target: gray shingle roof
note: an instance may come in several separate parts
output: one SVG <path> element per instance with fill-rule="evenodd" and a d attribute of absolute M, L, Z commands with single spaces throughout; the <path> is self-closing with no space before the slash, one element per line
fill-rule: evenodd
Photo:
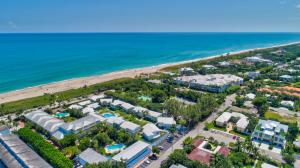
<path fill-rule="evenodd" d="M 79 158 L 90 164 L 98 163 L 103 162 L 109 161 L 108 160 L 108 158 L 98 153 L 94 150 L 90 148 L 88 148 L 77 156 L 79 157 Z"/>

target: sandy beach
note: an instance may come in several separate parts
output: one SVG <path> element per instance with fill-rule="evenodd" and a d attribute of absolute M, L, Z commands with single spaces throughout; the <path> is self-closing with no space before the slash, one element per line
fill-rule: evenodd
<path fill-rule="evenodd" d="M 163 64 L 156 66 L 141 68 L 132 69 L 109 73 L 107 74 L 72 79 L 51 83 L 43 85 L 36 86 L 23 89 L 0 94 L 0 104 L 34 97 L 41 96 L 47 93 L 51 94 L 52 93 L 60 92 L 72 89 L 76 89 L 82 87 L 104 82 L 120 78 L 128 77 L 133 78 L 141 74 L 148 74 L 153 73 L 159 71 L 164 68 L 176 65 L 184 64 L 202 60 L 209 59 L 222 56 L 222 55 L 211 56 L 203 58 L 190 60 L 189 61 L 185 61 L 174 63 Z M 276 45 L 271 47 L 259 48 L 244 50 L 236 52 L 231 52 L 230 55 L 240 54 L 255 50 L 271 48 L 279 47 L 296 44 L 299 44 L 300 42 L 296 42 L 292 43 L 280 45 Z"/>

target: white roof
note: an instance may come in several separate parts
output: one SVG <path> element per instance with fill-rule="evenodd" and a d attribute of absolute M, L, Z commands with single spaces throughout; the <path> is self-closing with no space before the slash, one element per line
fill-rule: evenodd
<path fill-rule="evenodd" d="M 249 123 L 249 121 L 247 117 L 243 117 L 239 119 L 237 123 L 236 122 L 237 127 L 245 129 L 248 125 Z"/>
<path fill-rule="evenodd" d="M 274 166 L 266 163 L 262 163 L 261 168 L 279 168 L 276 166 Z"/>
<path fill-rule="evenodd" d="M 75 104 L 71 105 L 67 108 L 72 109 L 77 109 L 78 110 L 84 108 L 82 106 Z"/>
<path fill-rule="evenodd" d="M 157 121 L 158 124 L 162 124 L 171 125 L 176 124 L 176 122 L 173 117 L 159 117 L 158 116 Z"/>
<path fill-rule="evenodd" d="M 100 122 L 102 122 L 106 120 L 105 118 L 97 113 L 90 113 L 89 115 L 94 117 L 100 120 Z"/>
<path fill-rule="evenodd" d="M 232 115 L 230 115 L 232 114 L 228 112 L 224 112 L 223 114 L 219 116 L 216 120 L 216 122 L 224 123 L 229 121 Z"/>
<path fill-rule="evenodd" d="M 281 105 L 285 106 L 289 106 L 294 107 L 294 102 L 292 101 L 281 101 Z"/>
<path fill-rule="evenodd" d="M 100 154 L 94 150 L 90 148 L 88 148 L 77 156 L 79 157 L 79 158 L 90 164 L 96 164 L 101 162 L 105 162 L 108 161 L 108 158 Z"/>
<path fill-rule="evenodd" d="M 90 100 L 88 100 L 84 101 L 77 104 L 81 106 L 85 106 L 92 103 L 91 102 Z"/>
<path fill-rule="evenodd" d="M 94 95 L 89 98 L 93 101 L 96 101 L 105 97 L 105 95 L 103 94 L 99 94 L 101 95 Z"/>
<path fill-rule="evenodd" d="M 120 154 L 115 155 L 112 159 L 116 161 L 127 160 L 129 160 L 136 156 L 136 155 L 142 151 L 146 148 L 150 148 L 151 147 L 150 144 L 147 143 L 142 141 L 137 141 L 137 142 L 133 144 L 124 150 L 119 153 Z"/>
<path fill-rule="evenodd" d="M 93 113 L 95 112 L 93 108 L 89 107 L 85 107 L 87 108 L 82 109 L 82 113 L 84 114 Z"/>
<path fill-rule="evenodd" d="M 112 117 L 108 118 L 106 122 L 112 125 L 114 124 L 121 125 L 125 120 L 121 117 Z"/>
<path fill-rule="evenodd" d="M 143 107 L 137 106 L 133 108 L 133 112 L 134 111 L 137 113 L 141 113 L 146 111 L 150 111 L 149 110 Z"/>
<path fill-rule="evenodd" d="M 246 94 L 246 96 L 247 98 L 252 100 L 253 99 L 257 96 L 256 95 L 252 93 L 248 93 L 250 94 Z"/>
<path fill-rule="evenodd" d="M 114 106 L 119 106 L 124 103 L 123 101 L 119 100 L 114 100 L 111 104 Z"/>
<path fill-rule="evenodd" d="M 187 82 L 191 83 L 195 83 L 203 85 L 220 86 L 231 84 L 235 82 L 242 82 L 243 80 L 243 78 L 234 75 L 228 74 L 211 74 L 207 75 L 200 75 L 188 76 L 184 76 L 173 78 L 177 81 Z"/>
<path fill-rule="evenodd" d="M 136 106 L 131 105 L 130 103 L 124 102 L 120 105 L 120 106 L 125 109 L 127 110 L 132 109 Z"/>
<path fill-rule="evenodd" d="M 205 68 L 210 69 L 215 69 L 216 67 L 212 65 L 204 65 L 201 67 Z"/>
<path fill-rule="evenodd" d="M 127 121 L 123 122 L 120 126 L 121 128 L 132 131 L 133 132 L 140 128 L 140 126 L 134 123 Z"/>
<path fill-rule="evenodd" d="M 149 123 L 143 126 L 143 134 L 149 137 L 150 136 L 152 136 L 156 134 L 156 133 L 161 131 L 157 126 L 152 123 Z"/>
<path fill-rule="evenodd" d="M 52 133 L 56 131 L 60 126 L 65 124 L 64 122 L 54 117 L 43 111 L 39 110 L 25 114 L 24 116 L 29 120 L 45 129 L 49 132 Z"/>
<path fill-rule="evenodd" d="M 87 106 L 88 107 L 95 109 L 99 107 L 100 107 L 99 103 L 93 103 Z"/>
<path fill-rule="evenodd" d="M 156 118 L 160 117 L 162 114 L 162 113 L 157 112 L 149 110 L 148 112 L 148 116 L 150 116 Z"/>
<path fill-rule="evenodd" d="M 101 102 L 99 103 L 112 103 L 113 101 L 113 99 L 111 98 L 106 98 L 98 100 Z"/>
<path fill-rule="evenodd" d="M 195 71 L 190 67 L 182 67 L 184 68 L 180 68 L 180 71 Z"/>
<path fill-rule="evenodd" d="M 69 123 L 67 123 L 61 126 L 61 128 L 65 129 L 66 130 L 71 130 L 76 131 L 83 128 L 101 121 L 96 117 L 93 115 L 89 115 L 85 117 L 84 117 Z"/>

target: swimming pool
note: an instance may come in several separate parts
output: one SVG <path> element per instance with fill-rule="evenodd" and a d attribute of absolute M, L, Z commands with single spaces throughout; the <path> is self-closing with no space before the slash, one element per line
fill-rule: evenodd
<path fill-rule="evenodd" d="M 125 145 L 123 144 L 114 144 L 110 145 L 107 145 L 105 148 L 106 153 L 110 154 L 117 153 L 124 149 L 125 147 Z"/>
<path fill-rule="evenodd" d="M 152 101 L 152 98 L 148 96 L 141 96 L 137 98 L 141 100 L 144 101 Z"/>
<path fill-rule="evenodd" d="M 109 113 L 104 113 L 101 115 L 105 118 L 108 118 L 115 117 L 115 114 Z"/>
<path fill-rule="evenodd" d="M 70 114 L 65 112 L 59 112 L 55 114 L 55 116 L 61 118 L 70 116 Z"/>

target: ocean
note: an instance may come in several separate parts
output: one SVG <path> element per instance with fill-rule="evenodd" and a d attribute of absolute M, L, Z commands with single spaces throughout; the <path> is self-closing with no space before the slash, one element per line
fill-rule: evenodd
<path fill-rule="evenodd" d="M 126 69 L 143 67 L 176 62 L 206 57 L 219 54 L 247 49 L 262 47 L 266 47 L 293 42 L 300 41 L 300 33 L 55 33 L 49 33 L 47 34 L 0 34 L 0 93 L 11 91 L 24 88 L 68 79 L 103 74 Z"/>

